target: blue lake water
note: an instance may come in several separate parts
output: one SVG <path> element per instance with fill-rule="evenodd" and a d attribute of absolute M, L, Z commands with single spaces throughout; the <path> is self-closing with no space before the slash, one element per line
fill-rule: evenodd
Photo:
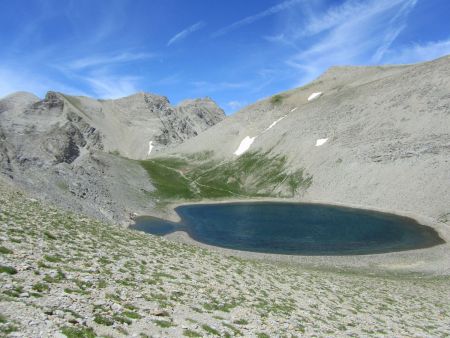
<path fill-rule="evenodd" d="M 432 228 L 420 224 L 410 218 L 372 211 L 327 205 L 273 202 L 247 202 L 243 203 L 201 204 L 179 206 L 175 209 L 181 219 L 180 224 L 152 217 L 139 217 L 131 228 L 156 235 L 165 235 L 175 231 L 185 231 L 196 241 L 215 246 L 246 251 L 282 254 L 311 255 L 348 255 L 381 253 L 430 247 L 444 242 Z"/>

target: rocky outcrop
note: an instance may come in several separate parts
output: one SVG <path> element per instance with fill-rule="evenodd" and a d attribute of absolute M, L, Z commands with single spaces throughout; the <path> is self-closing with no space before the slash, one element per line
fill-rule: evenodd
<path fill-rule="evenodd" d="M 182 102 L 177 106 L 173 108 L 169 107 L 160 111 L 159 117 L 163 127 L 160 134 L 155 137 L 155 143 L 163 146 L 180 143 L 187 139 L 194 137 L 211 126 L 221 121 L 224 117 L 223 111 L 209 98 L 204 99 L 188 100 Z"/>

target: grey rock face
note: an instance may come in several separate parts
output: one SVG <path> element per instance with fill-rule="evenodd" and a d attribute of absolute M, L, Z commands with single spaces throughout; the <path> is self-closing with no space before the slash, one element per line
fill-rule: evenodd
<path fill-rule="evenodd" d="M 163 146 L 171 144 L 177 144 L 182 142 L 187 139 L 197 136 L 201 132 L 205 130 L 209 127 L 219 122 L 224 118 L 224 114 L 210 98 L 203 99 L 189 100 L 184 101 L 174 108 L 168 108 L 161 110 L 160 119 L 163 126 L 160 134 L 155 137 L 156 143 Z"/>

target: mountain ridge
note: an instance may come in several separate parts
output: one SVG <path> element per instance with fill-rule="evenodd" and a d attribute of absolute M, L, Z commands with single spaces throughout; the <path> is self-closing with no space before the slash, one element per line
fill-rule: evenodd
<path fill-rule="evenodd" d="M 104 220 L 129 220 L 129 215 L 135 212 L 150 212 L 154 203 L 146 194 L 153 189 L 145 171 L 134 160 L 146 159 L 151 152 L 157 152 L 196 135 L 225 117 L 224 112 L 209 98 L 186 101 L 178 106 L 172 106 L 166 97 L 147 93 L 140 93 L 115 100 L 99 100 L 49 91 L 42 100 L 32 94 L 21 92 L 9 95 L 0 101 L 0 172 L 43 198 L 74 210 L 83 212 Z"/>

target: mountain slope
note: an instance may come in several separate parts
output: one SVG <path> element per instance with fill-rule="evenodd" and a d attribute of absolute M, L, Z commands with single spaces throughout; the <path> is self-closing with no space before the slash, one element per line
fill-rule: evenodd
<path fill-rule="evenodd" d="M 220 163 L 224 167 L 231 167 L 243 156 L 262 156 L 270 162 L 280 157 L 285 159 L 285 164 L 279 173 L 294 172 L 300 169 L 311 178 L 311 184 L 305 189 L 299 189 L 291 195 L 298 199 L 347 204 L 421 214 L 443 220 L 450 211 L 450 181 L 450 56 L 418 65 L 374 67 L 333 67 L 316 80 L 306 86 L 276 95 L 247 107 L 196 137 L 153 157 L 154 161 L 194 158 L 199 154 L 208 154 L 210 163 Z M 288 196 L 289 186 L 285 185 L 281 190 L 282 194 Z M 261 166 L 256 166 L 253 174 L 261 172 Z M 191 161 L 189 166 L 200 167 L 203 163 L 196 164 Z M 307 100 L 315 93 L 322 93 L 312 100 Z M 246 188 L 245 177 L 241 181 L 241 188 Z M 273 196 L 281 195 L 278 190 Z"/>

